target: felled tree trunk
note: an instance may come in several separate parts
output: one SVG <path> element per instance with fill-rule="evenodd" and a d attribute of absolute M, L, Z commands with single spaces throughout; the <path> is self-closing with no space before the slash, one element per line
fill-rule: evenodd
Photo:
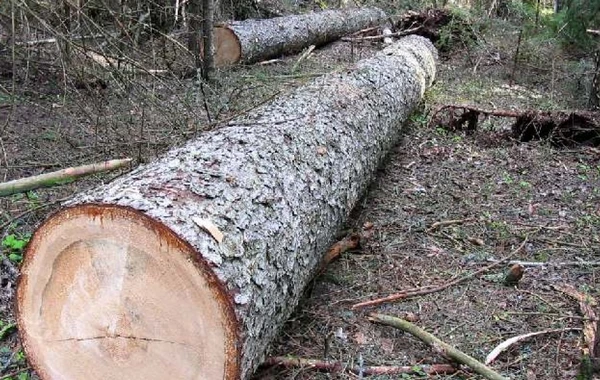
<path fill-rule="evenodd" d="M 431 42 L 421 37 L 410 35 L 372 58 L 359 62 L 352 71 L 324 76 L 235 120 L 226 127 L 208 133 L 113 182 L 75 197 L 34 232 L 25 256 L 17 293 L 18 317 L 22 341 L 32 365 L 44 379 L 190 379 L 247 378 L 262 360 L 264 352 L 296 305 L 307 282 L 319 268 L 324 252 L 368 185 L 386 152 L 397 140 L 402 124 L 434 78 L 436 52 Z"/>
<path fill-rule="evenodd" d="M 258 20 L 233 21 L 216 27 L 214 31 L 215 39 L 215 63 L 218 67 L 238 63 L 250 63 L 271 58 L 285 54 L 293 54 L 311 45 L 320 45 L 328 43 L 359 30 L 383 23 L 387 17 L 384 11 L 377 8 L 348 8 L 328 11 Z"/>

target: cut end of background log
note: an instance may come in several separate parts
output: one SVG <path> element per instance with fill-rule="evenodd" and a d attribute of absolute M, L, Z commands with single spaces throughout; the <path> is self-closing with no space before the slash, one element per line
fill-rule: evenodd
<path fill-rule="evenodd" d="M 215 66 L 228 66 L 240 62 L 242 57 L 241 43 L 234 31 L 225 26 L 220 26 L 214 28 L 215 60 Z"/>
<path fill-rule="evenodd" d="M 366 28 L 382 24 L 388 19 L 384 11 L 377 8 L 347 8 L 259 20 L 252 19 L 241 21 L 234 21 L 214 27 L 215 66 L 225 66 L 240 63 L 252 63 L 283 55 L 296 53 L 311 45 L 319 46 L 336 40 L 344 36 Z"/>
<path fill-rule="evenodd" d="M 22 270 L 17 299 L 21 336 L 29 359 L 45 379 L 72 379 L 99 378 L 146 379 L 210 379 L 235 378 L 238 374 L 235 318 L 227 293 L 194 249 L 161 224 L 133 209 L 113 206 L 84 205 L 61 211 L 36 231 L 28 248 L 29 257 Z"/>

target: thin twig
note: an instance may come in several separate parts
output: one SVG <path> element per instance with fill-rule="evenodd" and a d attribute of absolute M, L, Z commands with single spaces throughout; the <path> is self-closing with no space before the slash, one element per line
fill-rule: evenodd
<path fill-rule="evenodd" d="M 425 232 L 430 232 L 442 227 L 458 224 L 462 224 L 468 222 L 474 221 L 476 219 L 474 218 L 464 218 L 466 219 L 461 219 L 451 220 L 441 221 L 433 223 L 429 229 Z"/>
<path fill-rule="evenodd" d="M 60 203 L 68 199 L 70 197 L 65 197 L 31 208 L 20 213 L 14 217 L 11 218 L 7 221 L 1 224 L 0 225 L 0 230 L 1 230 L 7 227 L 13 223 L 17 220 L 22 218 L 30 214 L 40 210 L 54 205 L 58 203 Z"/>
<path fill-rule="evenodd" d="M 457 368 L 449 364 L 437 364 L 410 366 L 355 366 L 337 361 L 327 361 L 288 356 L 290 357 L 271 357 L 261 364 L 262 367 L 282 366 L 288 368 L 312 368 L 320 371 L 338 373 L 349 372 L 355 374 L 360 374 L 369 376 L 374 375 L 413 374 L 420 374 L 424 373 L 429 375 L 444 374 L 452 374 L 457 372 Z"/>
<path fill-rule="evenodd" d="M 547 305 L 556 312 L 561 314 L 561 310 L 556 307 L 550 302 L 541 296 L 531 291 L 530 291 L 523 289 L 518 289 L 517 287 L 517 291 L 528 294 L 538 299 Z"/>
<path fill-rule="evenodd" d="M 21 373 L 24 372 L 31 370 L 31 367 L 25 367 L 25 368 L 17 370 L 11 373 L 4 375 L 1 378 L 0 376 L 0 380 L 6 380 L 15 376 L 16 376 Z"/>
<path fill-rule="evenodd" d="M 405 36 L 419 31 L 422 27 L 416 27 L 414 28 L 408 29 L 398 32 L 388 34 L 384 34 L 372 36 L 358 37 L 345 37 L 341 39 L 342 41 L 349 42 L 369 41 L 376 40 L 381 40 L 386 38 L 397 37 Z"/>
<path fill-rule="evenodd" d="M 518 264 L 525 267 L 538 267 L 551 266 L 555 267 L 570 266 L 578 266 L 582 267 L 591 266 L 600 266 L 600 261 L 576 261 L 554 262 L 532 262 L 516 260 L 512 260 L 508 262 L 508 265 L 513 265 Z M 497 260 L 488 259 L 488 262 L 497 262 Z"/>
<path fill-rule="evenodd" d="M 527 236 L 520 245 L 503 259 L 472 273 L 459 278 L 456 278 L 438 286 L 431 285 L 425 287 L 412 289 L 408 290 L 381 298 L 362 302 L 353 305 L 351 309 L 356 309 L 396 301 L 402 299 L 434 293 L 448 288 L 466 281 L 492 269 L 507 261 L 518 253 L 524 246 L 528 240 Z"/>

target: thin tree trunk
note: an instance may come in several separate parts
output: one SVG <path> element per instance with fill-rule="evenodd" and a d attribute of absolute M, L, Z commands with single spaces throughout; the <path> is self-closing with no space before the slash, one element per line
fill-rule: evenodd
<path fill-rule="evenodd" d="M 214 53 L 213 30 L 215 7 L 216 0 L 203 0 L 203 14 L 204 16 L 202 24 L 203 36 L 203 45 L 204 49 L 203 54 L 203 70 L 202 75 L 204 80 L 209 80 L 214 70 Z"/>
<path fill-rule="evenodd" d="M 188 40 L 187 38 L 188 50 L 194 55 L 194 64 L 196 69 L 202 69 L 202 62 L 199 35 L 202 23 L 201 24 L 200 18 L 202 13 L 201 4 L 200 2 L 205 0 L 189 0 L 186 5 L 187 9 L 187 26 Z"/>

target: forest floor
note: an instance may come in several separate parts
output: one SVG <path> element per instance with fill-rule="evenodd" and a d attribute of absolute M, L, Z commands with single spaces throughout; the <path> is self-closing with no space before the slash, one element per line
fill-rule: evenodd
<path fill-rule="evenodd" d="M 345 254 L 316 279 L 268 354 L 334 361 L 349 365 L 416 366 L 414 372 L 401 378 L 420 378 L 418 365 L 447 362 L 439 354 L 409 334 L 367 321 L 370 311 L 404 317 L 448 343 L 482 361 L 496 345 L 516 335 L 552 329 L 561 331 L 541 335 L 513 345 L 490 365 L 512 379 L 575 379 L 580 363 L 582 332 L 566 329 L 583 327 L 578 303 L 552 286 L 568 284 L 591 297 L 599 298 L 596 257 L 600 251 L 600 153 L 587 147 L 558 148 L 545 141 L 522 143 L 506 136 L 507 121 L 493 118 L 473 132 L 453 131 L 429 123 L 433 109 L 442 104 L 468 104 L 490 109 L 533 109 L 560 110 L 586 107 L 585 84 L 589 62 L 564 53 L 551 38 L 524 37 L 516 67 L 513 59 L 520 29 L 508 21 L 488 20 L 486 29 L 476 30 L 477 41 L 450 41 L 451 49 L 440 58 L 437 80 L 408 124 L 402 141 L 396 146 L 346 227 L 359 232 L 365 224 L 372 224 L 372 236 L 356 250 Z M 135 165 L 143 163 L 220 121 L 264 102 L 320 74 L 344 68 L 380 48 L 376 45 L 351 46 L 339 41 L 315 52 L 298 65 L 296 55 L 271 65 L 235 68 L 219 74 L 217 85 L 201 89 L 195 81 L 138 77 L 131 79 L 129 88 L 98 88 L 64 95 L 59 79 L 45 81 L 34 72 L 15 83 L 10 76 L 0 75 L 3 88 L 18 87 L 17 101 L 0 97 L 0 119 L 9 121 L 3 129 L 1 175 L 5 181 L 63 167 L 121 157 L 134 157 Z M 58 200 L 121 174 L 111 172 L 59 187 L 11 197 L 0 202 L 3 251 L 0 266 L 0 377 L 27 368 L 14 326 L 13 301 L 21 243 L 56 206 Z M 542 262 L 548 265 L 527 267 L 519 286 L 504 286 L 505 265 L 441 291 L 375 307 L 352 309 L 353 304 L 421 286 L 438 285 L 477 270 L 513 253 L 512 259 Z M 256 379 L 352 379 L 358 376 L 346 373 L 320 373 L 311 368 L 270 367 L 258 371 Z M 434 378 L 468 378 L 466 371 Z M 433 223 L 451 220 L 462 221 L 432 228 Z M 382 379 L 399 379 L 400 375 L 372 377 Z M 563 262 L 581 262 L 577 265 L 552 265 Z"/>

